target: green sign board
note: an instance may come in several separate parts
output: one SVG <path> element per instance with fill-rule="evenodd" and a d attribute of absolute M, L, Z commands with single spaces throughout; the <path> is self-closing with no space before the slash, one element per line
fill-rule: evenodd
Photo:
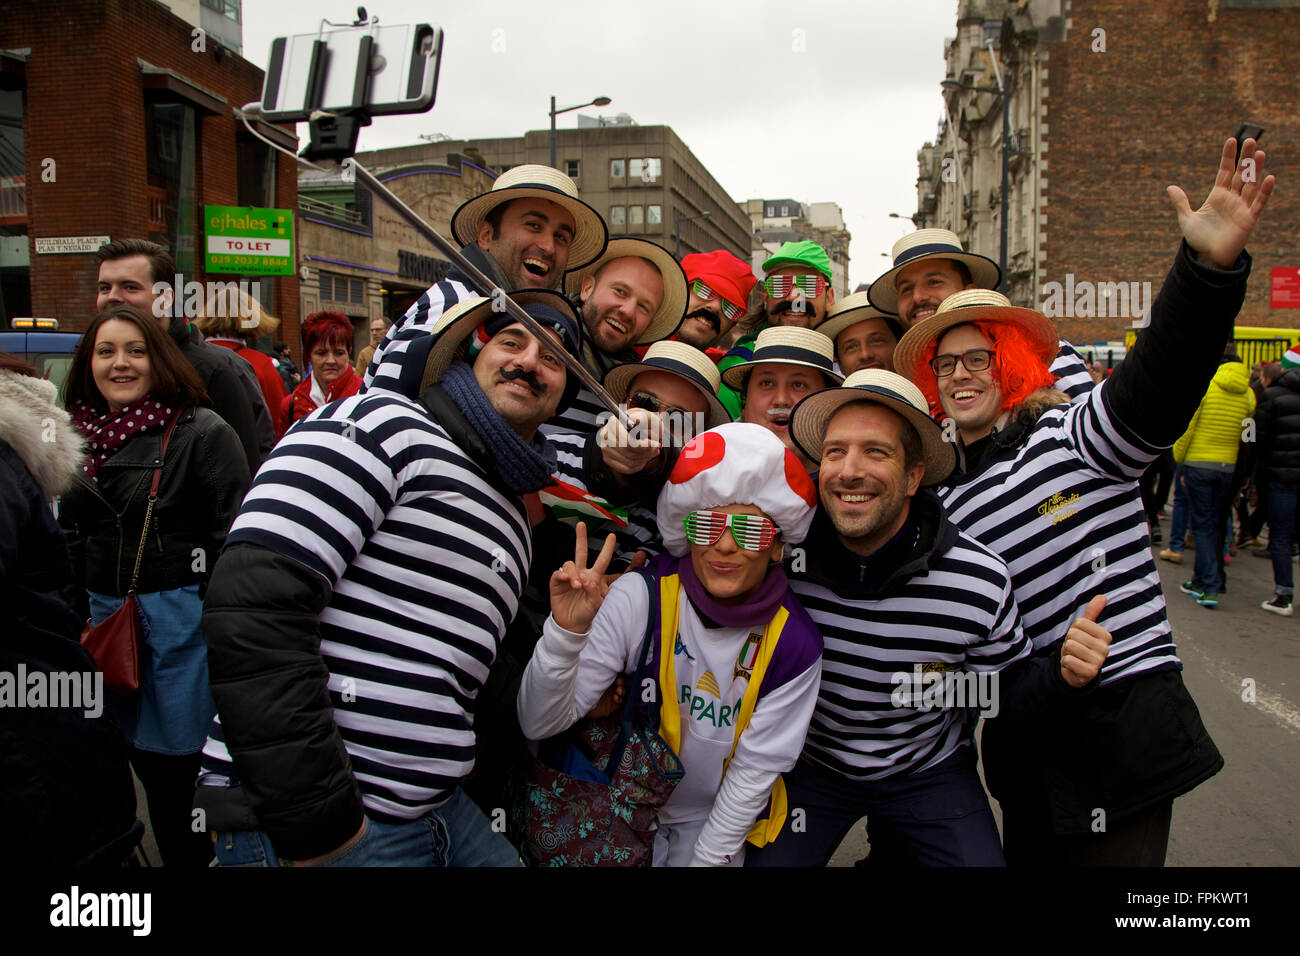
<path fill-rule="evenodd" d="M 206 246 L 205 271 L 211 273 L 290 275 L 295 271 L 292 243 L 293 210 L 248 207 L 204 206 Z"/>

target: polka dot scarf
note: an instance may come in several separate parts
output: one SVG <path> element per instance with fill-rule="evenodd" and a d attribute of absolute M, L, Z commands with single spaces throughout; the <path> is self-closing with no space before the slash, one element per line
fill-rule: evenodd
<path fill-rule="evenodd" d="M 165 427 L 174 411 L 170 405 L 165 405 L 147 395 L 115 412 L 101 413 L 87 401 L 79 400 L 69 409 L 74 426 L 88 439 L 88 455 L 83 465 L 83 472 L 90 478 L 94 478 L 100 466 L 139 433 Z"/>

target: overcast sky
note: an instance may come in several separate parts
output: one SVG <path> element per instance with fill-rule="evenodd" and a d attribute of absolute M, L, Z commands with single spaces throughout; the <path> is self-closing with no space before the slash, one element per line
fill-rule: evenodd
<path fill-rule="evenodd" d="M 560 108 L 605 95 L 612 104 L 580 111 L 592 115 L 628 112 L 639 125 L 670 125 L 736 201 L 756 197 L 839 203 L 851 234 L 850 288 L 885 271 L 892 242 L 913 228 L 910 221 L 888 218 L 891 211 L 909 216 L 916 210 L 916 150 L 933 138 L 942 113 L 943 41 L 955 33 L 956 0 L 808 0 L 802 7 L 774 0 L 660 0 L 652 4 L 581 0 L 547 3 L 500 0 L 473 5 L 387 0 L 366 5 L 381 25 L 428 21 L 445 29 L 446 41 L 435 106 L 426 114 L 379 118 L 360 137 L 359 150 L 414 144 L 421 133 L 443 133 L 455 139 L 517 136 L 548 127 L 549 97 L 555 95 Z M 356 4 L 329 0 L 307 15 L 301 3 L 244 0 L 243 56 L 265 69 L 273 37 L 316 31 L 320 14 L 350 23 Z M 576 127 L 577 111 L 558 117 L 560 127 Z"/>

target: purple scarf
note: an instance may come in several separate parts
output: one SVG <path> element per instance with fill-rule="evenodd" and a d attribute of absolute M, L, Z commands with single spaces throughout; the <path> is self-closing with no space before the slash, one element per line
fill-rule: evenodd
<path fill-rule="evenodd" d="M 733 605 L 722 604 L 710 595 L 695 574 L 690 553 L 677 560 L 676 571 L 689 598 L 697 610 L 722 627 L 747 627 L 766 626 L 774 617 L 788 590 L 788 578 L 780 564 L 770 567 L 763 581 L 744 603 Z"/>

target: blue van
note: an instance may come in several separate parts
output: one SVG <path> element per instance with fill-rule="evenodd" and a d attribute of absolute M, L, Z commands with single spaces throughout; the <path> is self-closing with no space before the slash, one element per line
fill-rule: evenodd
<path fill-rule="evenodd" d="M 71 365 L 74 353 L 82 337 L 82 332 L 57 331 L 57 323 L 45 319 L 39 320 L 16 318 L 11 320 L 12 330 L 0 331 L 0 350 L 16 355 L 35 367 L 39 375 L 53 382 L 62 394 L 63 385 Z M 42 324 L 40 328 L 34 327 L 37 320 Z M 33 324 L 24 328 L 27 323 Z"/>

